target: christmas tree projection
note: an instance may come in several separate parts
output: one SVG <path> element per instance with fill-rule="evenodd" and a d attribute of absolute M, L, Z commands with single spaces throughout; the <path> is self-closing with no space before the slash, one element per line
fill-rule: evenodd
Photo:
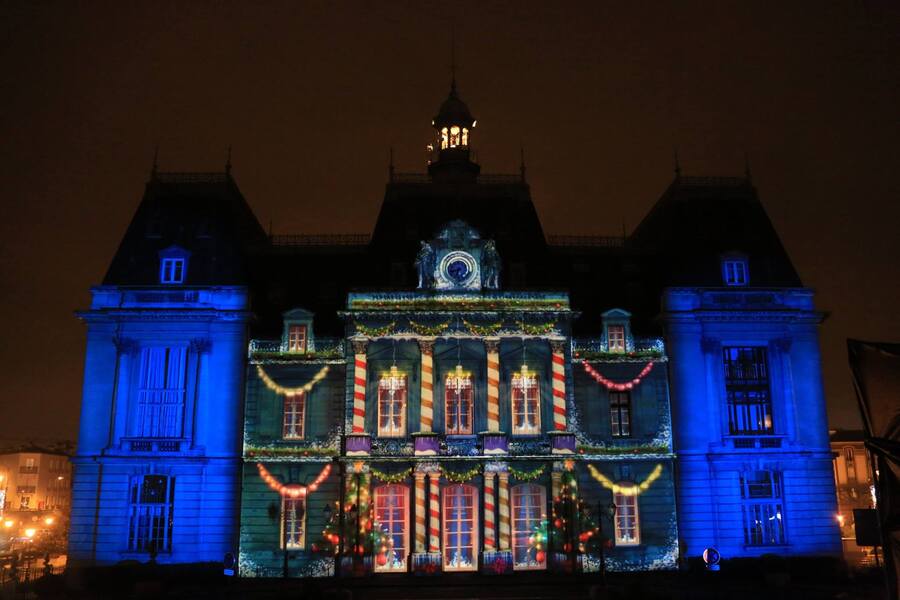
<path fill-rule="evenodd" d="M 328 514 L 326 525 L 322 532 L 321 538 L 312 544 L 311 548 L 313 552 L 320 553 L 326 556 L 333 556 L 338 554 L 340 547 L 341 532 L 340 529 L 340 520 L 339 505 L 336 501 L 333 508 L 329 505 L 326 510 Z"/>

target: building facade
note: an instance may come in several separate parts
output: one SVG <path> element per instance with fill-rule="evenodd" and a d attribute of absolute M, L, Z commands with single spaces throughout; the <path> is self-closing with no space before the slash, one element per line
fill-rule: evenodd
<path fill-rule="evenodd" d="M 860 430 L 831 430 L 830 435 L 838 507 L 836 517 L 840 529 L 844 556 L 848 563 L 855 566 L 874 565 L 874 547 L 861 547 L 856 544 L 856 529 L 854 509 L 875 509 L 874 479 L 871 462 L 864 441 L 864 433 Z"/>
<path fill-rule="evenodd" d="M 93 565 L 154 554 L 161 563 L 220 560 L 226 551 L 238 554 L 241 574 L 301 576 L 401 572 L 572 570 L 673 568 L 677 559 L 717 546 L 725 556 L 834 554 L 840 551 L 816 333 L 821 320 L 772 227 L 748 178 L 676 178 L 638 228 L 623 239 L 545 235 L 524 175 L 483 175 L 470 150 L 476 123 L 454 86 L 433 120 L 435 138 L 426 174 L 391 173 L 372 235 L 265 236 L 230 174 L 153 173 L 140 207 L 89 310 L 79 313 L 89 329 L 70 559 Z"/>

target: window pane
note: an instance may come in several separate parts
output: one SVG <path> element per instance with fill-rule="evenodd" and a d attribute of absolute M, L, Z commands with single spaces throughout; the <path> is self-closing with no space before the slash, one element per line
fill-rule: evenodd
<path fill-rule="evenodd" d="M 305 399 L 305 394 L 302 393 L 294 395 L 284 396 L 283 435 L 283 439 L 302 439 L 304 435 Z"/>
<path fill-rule="evenodd" d="M 406 571 L 408 549 L 408 487 L 397 484 L 391 484 L 375 488 L 375 522 L 373 526 L 388 534 L 392 541 L 392 548 L 374 548 L 376 571 Z"/>
<path fill-rule="evenodd" d="M 542 569 L 546 567 L 546 548 L 537 546 L 542 541 L 534 539 L 536 535 L 545 539 L 547 535 L 545 517 L 545 487 L 534 484 L 522 484 L 513 487 L 511 496 L 512 514 L 512 527 L 513 563 L 514 569 L 520 570 L 533 569 Z"/>
<path fill-rule="evenodd" d="M 726 347 L 722 350 L 730 433 L 735 435 L 756 434 L 772 434 L 774 430 L 767 363 L 766 349 L 762 347 Z"/>
<path fill-rule="evenodd" d="M 289 351 L 294 352 L 305 352 L 307 348 L 307 325 L 291 325 L 289 329 Z"/>
<path fill-rule="evenodd" d="M 444 490 L 444 503 L 443 507 L 444 527 L 444 569 L 448 571 L 471 571 L 477 569 L 478 531 L 477 508 L 476 500 L 477 488 L 467 485 L 449 485 Z"/>
<path fill-rule="evenodd" d="M 186 370 L 187 349 L 183 347 L 179 348 L 154 347 L 143 349 L 141 353 L 138 398 L 138 409 L 134 426 L 134 435 L 138 437 L 161 438 L 178 438 L 182 436 Z"/>
<path fill-rule="evenodd" d="M 131 503 L 129 509 L 128 549 L 132 551 L 147 552 L 170 552 L 172 548 L 172 536 L 174 505 L 174 479 L 168 476 L 156 475 L 147 475 L 133 479 L 131 491 Z"/>
<path fill-rule="evenodd" d="M 473 392 L 470 374 L 462 374 L 452 373 L 445 380 L 445 408 L 446 434 L 472 434 Z"/>
<path fill-rule="evenodd" d="M 524 370 L 513 375 L 511 386 L 511 399 L 513 435 L 535 435 L 540 433 L 540 411 L 539 390 L 537 376 L 533 372 Z"/>
<path fill-rule="evenodd" d="M 285 544 L 288 549 L 299 549 L 305 547 L 305 528 L 306 506 L 305 498 L 300 497 L 296 498 L 282 497 L 282 539 L 280 543 L 280 547 L 285 548 Z"/>
<path fill-rule="evenodd" d="M 637 501 L 637 495 L 628 495 L 620 493 L 614 493 L 614 502 L 616 507 L 615 520 L 615 544 L 621 546 L 636 545 L 640 544 L 639 519 Z"/>
<path fill-rule="evenodd" d="M 378 399 L 378 435 L 384 437 L 401 437 L 405 435 L 406 404 L 407 394 L 407 381 L 405 375 L 396 373 L 384 375 L 379 382 Z"/>

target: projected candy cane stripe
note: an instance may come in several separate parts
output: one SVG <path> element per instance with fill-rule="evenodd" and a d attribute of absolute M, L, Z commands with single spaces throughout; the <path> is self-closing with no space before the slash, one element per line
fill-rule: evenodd
<path fill-rule="evenodd" d="M 352 432 L 356 434 L 364 433 L 365 423 L 365 412 L 367 369 L 367 356 L 365 350 L 365 346 L 361 344 L 355 345 L 354 364 L 354 394 L 353 403 Z"/>
<path fill-rule="evenodd" d="M 487 375 L 487 427 L 490 432 L 500 432 L 499 411 L 499 341 L 485 341 L 486 351 Z"/>
<path fill-rule="evenodd" d="M 498 474 L 499 478 L 499 542 L 500 550 L 508 550 L 510 547 L 510 510 L 508 480 L 508 473 L 502 472 Z"/>
<path fill-rule="evenodd" d="M 439 495 L 439 483 L 440 473 L 430 473 L 430 488 L 429 511 L 430 520 L 429 529 L 429 552 L 435 553 L 440 552 L 440 518 Z"/>
<path fill-rule="evenodd" d="M 484 476 L 484 546 L 486 551 L 491 551 L 495 550 L 496 537 L 495 526 L 495 517 L 494 482 L 496 474 L 492 472 L 487 472 Z"/>
<path fill-rule="evenodd" d="M 425 473 L 415 473 L 415 552 L 422 553 L 426 551 L 426 510 L 425 487 Z"/>
<path fill-rule="evenodd" d="M 433 425 L 433 342 L 420 341 L 421 355 L 421 407 L 420 430 L 424 432 L 431 432 Z"/>
<path fill-rule="evenodd" d="M 554 428 L 559 431 L 566 431 L 566 393 L 565 370 L 565 362 L 562 344 L 554 343 L 552 357 L 552 383 L 553 405 L 553 414 Z"/>

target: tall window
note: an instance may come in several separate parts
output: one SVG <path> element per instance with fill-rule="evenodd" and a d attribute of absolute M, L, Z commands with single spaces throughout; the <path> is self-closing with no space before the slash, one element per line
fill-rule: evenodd
<path fill-rule="evenodd" d="M 289 326 L 288 345 L 289 352 L 306 352 L 307 348 L 307 325 L 303 324 L 295 324 Z"/>
<path fill-rule="evenodd" d="M 443 509 L 444 528 L 443 561 L 445 571 L 474 571 L 477 567 L 478 534 L 477 499 L 477 489 L 469 485 L 454 484 L 444 488 L 443 497 L 444 502 Z"/>
<path fill-rule="evenodd" d="M 450 434 L 473 434 L 473 391 L 471 375 L 459 370 L 448 375 L 445 381 L 445 416 L 446 422 L 445 433 Z"/>
<path fill-rule="evenodd" d="M 378 435 L 384 437 L 404 437 L 406 429 L 407 377 L 403 374 L 398 372 L 396 367 L 392 367 L 390 372 L 383 375 L 380 380 L 378 390 Z"/>
<path fill-rule="evenodd" d="M 183 283 L 184 279 L 186 259 L 182 258 L 164 258 L 161 260 L 160 279 L 160 283 L 167 284 L 176 284 Z"/>
<path fill-rule="evenodd" d="M 301 549 L 305 547 L 305 533 L 306 499 L 302 497 L 293 498 L 282 495 L 282 511 L 281 534 L 280 547 L 290 549 Z"/>
<path fill-rule="evenodd" d="M 845 447 L 843 450 L 846 472 L 848 481 L 856 481 L 856 473 L 854 451 L 852 447 Z"/>
<path fill-rule="evenodd" d="M 283 439 L 303 439 L 304 435 L 305 403 L 306 394 L 302 392 L 298 394 L 284 396 L 283 415 Z"/>
<path fill-rule="evenodd" d="M 625 335 L 625 329 L 623 325 L 609 325 L 607 328 L 607 332 L 608 352 L 625 352 L 626 348 Z"/>
<path fill-rule="evenodd" d="M 513 435 L 535 435 L 540 433 L 540 395 L 537 376 L 534 372 L 530 371 L 523 365 L 522 370 L 513 374 L 511 383 L 512 431 Z"/>
<path fill-rule="evenodd" d="M 767 367 L 766 349 L 762 347 L 724 347 L 723 351 L 724 371 L 729 420 L 729 430 L 732 435 L 770 434 L 774 432 L 768 372 Z"/>
<path fill-rule="evenodd" d="M 151 347 L 142 349 L 140 366 L 137 425 L 136 436 L 148 438 L 177 438 L 182 436 L 184 405 L 187 349 L 183 347 Z"/>
<path fill-rule="evenodd" d="M 609 393 L 611 424 L 611 435 L 614 437 L 626 437 L 631 435 L 630 392 L 615 392 L 611 391 Z"/>
<path fill-rule="evenodd" d="M 779 545 L 785 542 L 783 519 L 782 492 L 782 480 L 780 471 L 751 471 L 742 473 L 740 479 L 745 543 L 749 545 Z"/>
<path fill-rule="evenodd" d="M 615 518 L 615 544 L 618 546 L 632 546 L 640 544 L 640 525 L 637 499 L 637 495 L 627 495 L 619 492 L 615 492 L 613 501 L 616 507 Z"/>
<path fill-rule="evenodd" d="M 542 569 L 546 568 L 546 548 L 539 552 L 532 541 L 534 534 L 545 526 L 545 487 L 534 484 L 520 484 L 512 488 L 511 493 L 512 517 L 512 533 L 513 565 L 515 570 Z"/>
<path fill-rule="evenodd" d="M 726 286 L 747 286 L 749 279 L 749 272 L 747 260 L 744 258 L 736 258 L 734 259 L 726 259 L 722 261 L 722 266 L 723 280 Z"/>
<path fill-rule="evenodd" d="M 142 552 L 171 552 L 174 513 L 175 481 L 173 477 L 162 475 L 142 475 L 132 481 L 130 497 L 128 544 L 128 550 Z"/>
<path fill-rule="evenodd" d="M 392 539 L 392 548 L 383 550 L 375 547 L 375 570 L 384 572 L 395 571 L 406 571 L 409 548 L 408 519 L 409 508 L 408 503 L 409 492 L 407 486 L 396 484 L 378 486 L 374 491 L 375 505 L 374 526 L 387 533 Z"/>

